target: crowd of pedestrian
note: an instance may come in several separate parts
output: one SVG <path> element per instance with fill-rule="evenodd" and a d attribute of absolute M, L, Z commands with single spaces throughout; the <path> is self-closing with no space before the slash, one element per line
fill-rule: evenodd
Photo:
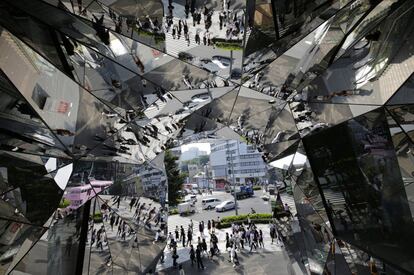
<path fill-rule="evenodd" d="M 173 232 L 169 232 L 167 240 L 168 242 L 168 249 L 172 251 L 171 255 L 173 262 L 173 267 L 177 268 L 179 256 L 177 252 L 178 246 L 185 247 L 189 247 L 189 255 L 192 268 L 196 266 L 200 270 L 204 269 L 204 259 L 211 260 L 219 256 L 223 253 L 228 254 L 228 260 L 235 268 L 240 264 L 238 254 L 243 251 L 251 253 L 265 247 L 263 232 L 256 224 L 249 219 L 246 223 L 232 223 L 230 232 L 226 232 L 225 239 L 225 247 L 226 251 L 220 251 L 219 246 L 219 241 L 217 227 L 220 222 L 219 218 L 216 219 L 208 220 L 207 223 L 201 221 L 198 226 L 199 232 L 198 236 L 195 235 L 193 229 L 193 222 L 191 219 L 186 231 L 183 225 L 177 226 Z M 280 246 L 284 246 L 275 224 L 270 221 L 269 228 L 271 243 Z M 207 237 L 209 237 L 209 241 L 207 243 Z"/>
<path fill-rule="evenodd" d="M 194 5 L 194 1 L 187 0 L 185 6 L 185 18 L 180 18 L 178 14 L 173 13 L 175 8 L 173 2 L 170 0 L 168 7 L 168 12 L 165 19 L 165 32 L 167 33 L 171 32 L 172 38 L 180 40 L 182 36 L 187 42 L 188 47 L 190 44 L 190 29 L 188 24 L 192 21 L 194 40 L 196 44 L 201 45 L 201 43 L 206 46 L 214 46 L 213 37 L 217 37 L 227 40 L 239 40 L 245 29 L 244 18 L 245 17 L 243 9 L 239 10 L 231 10 L 230 5 L 231 1 L 223 1 L 223 7 L 219 10 L 215 10 L 206 6 L 196 8 Z M 213 23 L 218 23 L 220 33 L 225 28 L 224 34 L 218 33 L 212 27 Z M 218 13 L 218 22 L 213 22 L 213 18 L 216 20 L 213 13 Z M 191 20 L 188 18 L 191 13 Z M 200 30 L 202 25 L 204 30 Z"/>

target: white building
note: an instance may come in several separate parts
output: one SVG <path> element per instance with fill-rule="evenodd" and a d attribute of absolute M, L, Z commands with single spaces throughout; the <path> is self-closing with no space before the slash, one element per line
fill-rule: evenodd
<path fill-rule="evenodd" d="M 239 141 L 233 140 L 227 140 L 211 145 L 210 162 L 213 178 L 220 187 L 216 187 L 219 189 L 224 188 L 222 185 L 225 181 L 232 182 L 233 177 L 231 168 L 233 163 L 234 179 L 237 184 L 242 184 L 254 182 L 262 182 L 265 180 L 267 169 L 261 155 L 253 145 L 248 145 Z"/>
<path fill-rule="evenodd" d="M 140 170 L 139 176 L 141 180 L 144 196 L 152 198 L 156 198 L 161 200 L 165 198 L 166 186 L 166 176 L 162 170 L 154 168 L 148 165 L 144 165 Z"/>

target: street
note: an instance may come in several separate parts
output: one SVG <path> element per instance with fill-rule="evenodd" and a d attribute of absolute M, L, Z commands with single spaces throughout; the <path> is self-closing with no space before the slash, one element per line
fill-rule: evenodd
<path fill-rule="evenodd" d="M 203 221 L 207 222 L 207 220 L 215 219 L 228 216 L 235 215 L 235 210 L 230 210 L 223 212 L 217 212 L 213 209 L 214 210 L 203 210 L 201 204 L 202 199 L 207 198 L 216 198 L 222 201 L 229 200 L 234 200 L 234 197 L 229 193 L 222 191 L 214 191 L 212 195 L 207 195 L 205 194 L 201 195 L 197 195 L 196 209 L 196 213 L 188 217 L 189 218 L 198 221 Z M 238 214 L 246 214 L 251 213 L 251 207 L 258 213 L 270 213 L 271 211 L 270 203 L 261 199 L 262 194 L 262 190 L 254 191 L 254 197 L 236 201 L 238 204 Z"/>

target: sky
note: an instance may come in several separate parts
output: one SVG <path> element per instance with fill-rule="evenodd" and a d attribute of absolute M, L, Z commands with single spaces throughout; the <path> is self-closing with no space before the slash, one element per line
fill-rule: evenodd
<path fill-rule="evenodd" d="M 181 151 L 182 153 L 189 150 L 191 148 L 195 147 L 202 151 L 206 151 L 208 155 L 209 153 L 210 155 L 210 143 L 191 143 L 193 144 L 189 144 L 181 146 Z"/>

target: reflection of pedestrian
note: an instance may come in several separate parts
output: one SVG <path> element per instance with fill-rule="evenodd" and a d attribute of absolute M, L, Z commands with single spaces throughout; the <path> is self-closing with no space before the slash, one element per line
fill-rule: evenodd
<path fill-rule="evenodd" d="M 207 44 L 207 40 L 206 35 L 205 33 L 203 36 L 203 44 L 206 45 Z"/>
<path fill-rule="evenodd" d="M 66 241 L 66 245 L 65 254 L 70 256 L 71 251 L 73 242 L 73 240 L 72 236 L 69 236 L 67 240 Z"/>
<path fill-rule="evenodd" d="M 120 206 L 121 197 L 119 195 L 115 203 L 117 204 L 117 208 L 121 207 Z"/>

